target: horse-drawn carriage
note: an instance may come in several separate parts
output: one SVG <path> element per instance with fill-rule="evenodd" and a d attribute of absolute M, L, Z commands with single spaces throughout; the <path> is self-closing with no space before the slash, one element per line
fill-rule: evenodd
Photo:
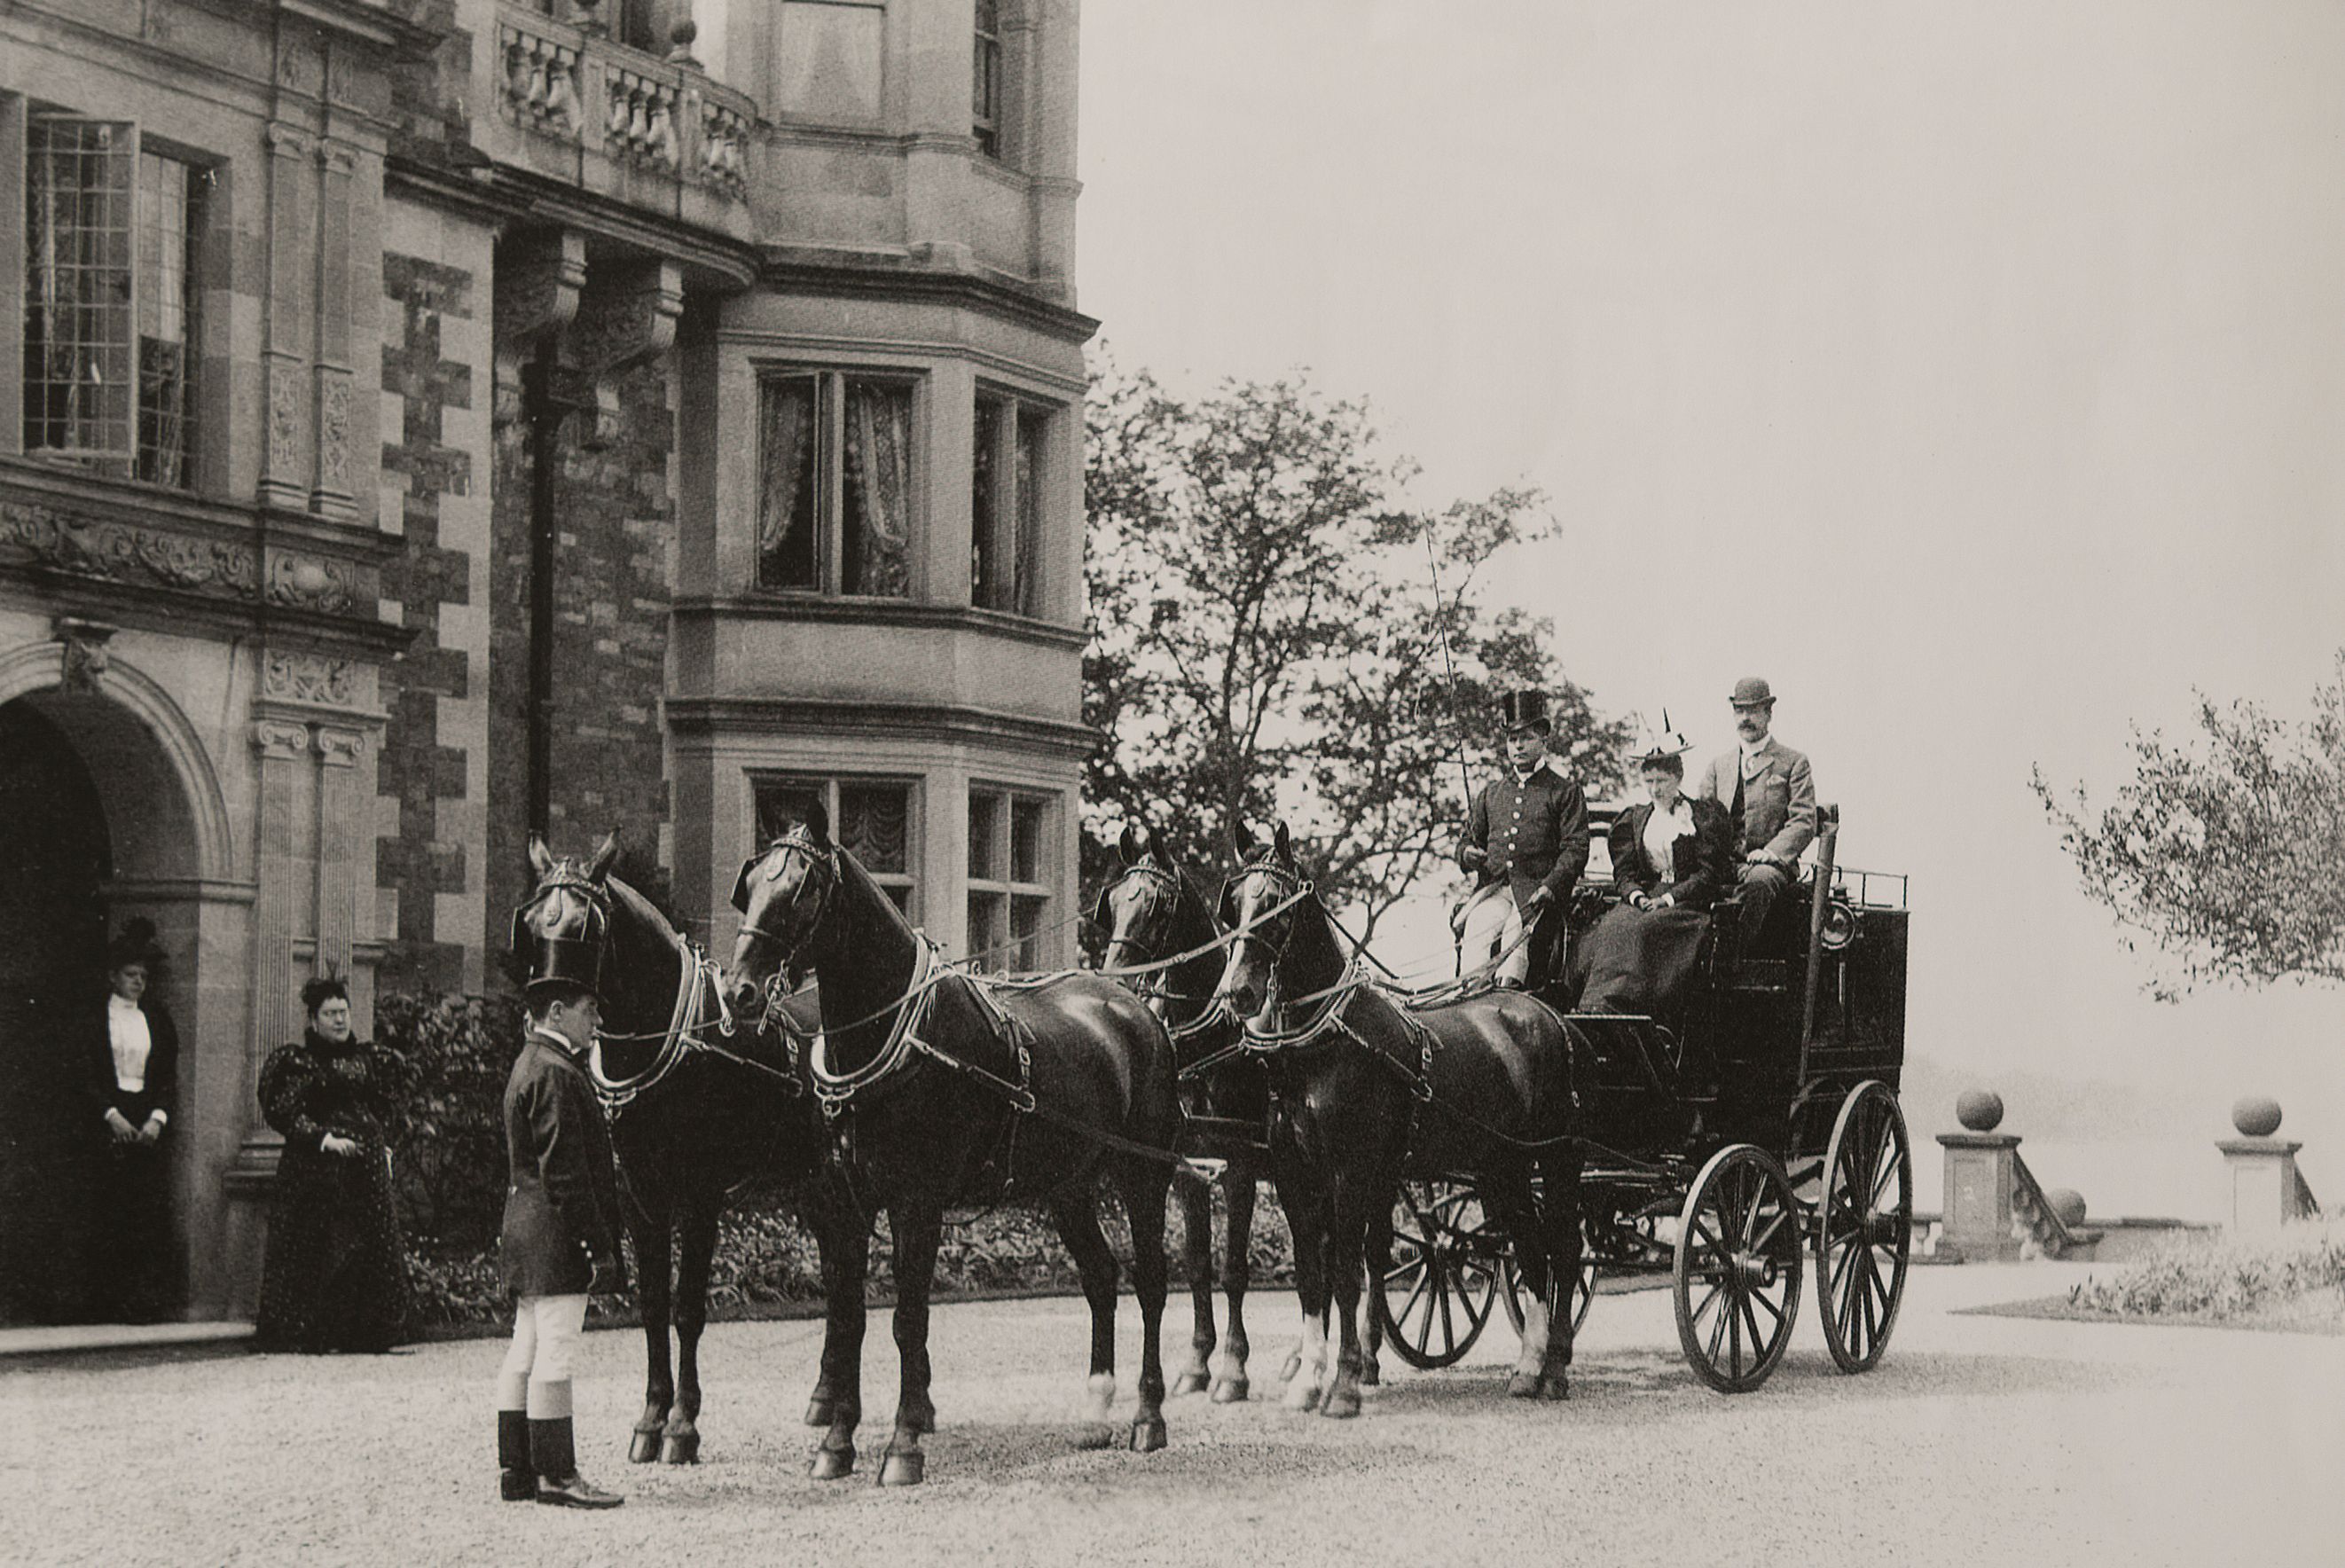
<path fill-rule="evenodd" d="M 1583 1044 L 1575 1076 L 1583 1112 L 1581 1213 L 1586 1250 L 1573 1325 L 1585 1317 L 1597 1275 L 1670 1275 L 1680 1343 L 1694 1371 L 1721 1391 L 1755 1390 L 1782 1361 L 1800 1304 L 1806 1249 L 1817 1257 L 1820 1317 L 1833 1360 L 1850 1372 L 1875 1365 L 1893 1328 L 1909 1260 L 1913 1161 L 1896 1093 L 1903 1067 L 1907 920 L 1903 877 L 1835 868 L 1836 811 L 1827 807 L 1817 865 L 1797 899 L 1779 899 L 1764 930 L 1742 932 L 1735 900 L 1717 906 L 1709 949 L 1676 1017 L 1570 1014 Z M 1462 1359 L 1498 1305 L 1520 1326 L 1523 1305 L 1512 1253 L 1469 1177 L 1410 1182 L 1395 1206 L 1393 1260 L 1375 1298 L 1386 1340 L 1412 1365 L 1438 1368 Z M 1576 938 L 1619 901 L 1605 873 L 1594 867 L 1570 911 Z"/>

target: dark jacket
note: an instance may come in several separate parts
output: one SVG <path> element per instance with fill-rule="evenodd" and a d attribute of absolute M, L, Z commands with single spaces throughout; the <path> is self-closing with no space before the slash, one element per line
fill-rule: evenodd
<path fill-rule="evenodd" d="M 513 1066 L 502 1101 L 510 1177 L 501 1241 L 502 1282 L 514 1297 L 584 1293 L 590 1287 L 597 1259 L 615 1270 L 622 1265 L 617 1238 L 621 1222 L 608 1131 L 583 1066 L 551 1037 L 533 1032 Z"/>
<path fill-rule="evenodd" d="M 177 1117 L 176 1088 L 177 1062 L 179 1047 L 173 1022 L 167 1009 L 150 999 L 139 1003 L 149 1029 L 151 1047 L 144 1075 L 144 1088 L 140 1091 L 124 1091 L 118 1086 L 112 1050 L 110 1028 L 101 1003 L 90 1087 L 93 1097 L 93 1116 L 102 1122 L 107 1109 L 117 1109 L 134 1128 L 141 1126 L 154 1109 L 163 1110 L 168 1124 Z"/>
<path fill-rule="evenodd" d="M 1536 888 L 1547 886 L 1561 909 L 1588 863 L 1589 835 L 1584 794 L 1577 784 L 1560 774 L 1548 758 L 1523 782 L 1509 772 L 1486 785 L 1475 797 L 1457 856 L 1461 868 L 1477 872 L 1477 886 L 1506 880 L 1521 907 Z M 1483 850 L 1487 857 L 1477 869 L 1464 853 L 1470 848 Z"/>
<path fill-rule="evenodd" d="M 1610 830 L 1609 842 L 1615 885 L 1624 890 L 1634 887 L 1654 897 L 1671 894 L 1679 905 L 1705 911 L 1736 882 L 1731 822 L 1725 808 L 1715 802 L 1690 796 L 1694 835 L 1676 840 L 1672 851 L 1673 865 L 1665 873 L 1653 864 L 1642 839 L 1655 808 L 1650 802 L 1629 808 L 1616 818 Z"/>

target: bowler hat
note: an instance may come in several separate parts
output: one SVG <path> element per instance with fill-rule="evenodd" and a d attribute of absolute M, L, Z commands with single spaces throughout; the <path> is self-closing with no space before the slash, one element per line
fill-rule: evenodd
<path fill-rule="evenodd" d="M 1501 716 L 1505 726 L 1509 731 L 1528 728 L 1544 734 L 1551 732 L 1548 695 L 1542 691 L 1515 691 L 1502 694 L 1500 704 Z"/>
<path fill-rule="evenodd" d="M 1772 703 L 1775 699 L 1769 683 L 1765 679 L 1758 677 L 1747 677 L 1738 681 L 1730 700 L 1733 706 L 1741 707 Z"/>

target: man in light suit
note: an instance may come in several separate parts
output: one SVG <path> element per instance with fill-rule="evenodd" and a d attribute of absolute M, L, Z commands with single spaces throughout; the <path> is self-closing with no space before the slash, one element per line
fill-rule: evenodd
<path fill-rule="evenodd" d="M 1800 856 L 1815 836 L 1818 818 L 1817 798 L 1808 757 L 1775 741 L 1771 733 L 1774 697 L 1767 680 L 1754 677 L 1738 681 L 1731 698 L 1739 742 L 1737 749 L 1715 759 L 1705 771 L 1698 794 L 1727 806 L 1735 832 L 1742 931 L 1746 942 L 1758 936 L 1779 893 L 1795 879 Z"/>

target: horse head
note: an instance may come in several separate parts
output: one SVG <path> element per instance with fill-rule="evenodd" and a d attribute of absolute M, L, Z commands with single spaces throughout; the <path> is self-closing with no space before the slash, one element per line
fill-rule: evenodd
<path fill-rule="evenodd" d="M 1092 916 L 1095 926 L 1109 933 L 1102 956 L 1102 966 L 1150 962 L 1173 951 L 1175 926 L 1180 911 L 1183 885 L 1151 827 L 1125 827 L 1118 844 L 1122 875 L 1101 891 Z"/>
<path fill-rule="evenodd" d="M 1267 999 L 1270 980 L 1295 927 L 1295 898 L 1306 886 L 1294 853 L 1289 831 L 1283 823 L 1274 824 L 1271 838 L 1260 841 L 1243 822 L 1234 835 L 1241 867 L 1223 885 L 1218 914 L 1223 929 L 1235 933 L 1216 993 L 1235 1017 L 1253 1018 Z"/>
<path fill-rule="evenodd" d="M 513 912 L 510 949 L 523 968 L 522 980 L 557 978 L 574 980 L 598 988 L 611 934 L 610 893 L 604 882 L 620 849 L 616 832 L 607 835 L 588 861 L 553 855 L 541 836 L 533 834 L 529 845 L 530 862 L 538 880 L 530 897 Z"/>
<path fill-rule="evenodd" d="M 817 804 L 807 819 L 743 863 L 730 901 L 742 916 L 733 956 L 726 971 L 726 986 L 736 1011 L 754 1015 L 766 986 L 777 971 L 794 990 L 807 966 L 806 950 L 822 925 L 843 878 L 837 846 L 831 842 L 827 813 Z"/>

